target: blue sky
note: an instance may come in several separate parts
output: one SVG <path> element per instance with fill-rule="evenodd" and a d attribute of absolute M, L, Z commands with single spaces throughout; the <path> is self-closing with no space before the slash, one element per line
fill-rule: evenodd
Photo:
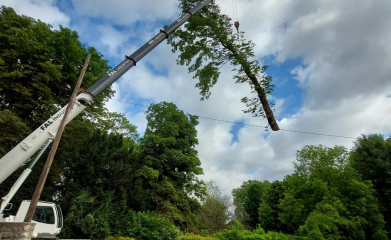
<path fill-rule="evenodd" d="M 352 0 L 307 0 L 303 1 L 287 0 L 265 0 L 261 1 L 235 0 L 241 29 L 246 38 L 254 42 L 257 59 L 270 67 L 266 73 L 274 77 L 276 88 L 270 97 L 275 103 L 275 112 L 281 129 L 356 137 L 362 134 L 377 133 L 388 135 L 391 131 L 391 91 L 391 34 L 389 30 L 391 23 L 391 2 L 387 0 L 356 1 Z M 194 88 L 196 81 L 185 67 L 176 65 L 177 54 L 173 54 L 169 45 L 162 43 L 112 86 L 117 92 L 114 99 L 145 105 L 162 101 L 174 102 L 183 111 L 201 116 L 246 124 L 240 125 L 201 118 L 197 128 L 199 141 L 197 148 L 204 172 L 202 179 L 213 180 L 228 194 L 243 182 L 251 179 L 276 181 L 293 172 L 295 153 L 306 145 L 321 144 L 327 146 L 342 145 L 351 150 L 354 139 L 339 138 L 296 133 L 284 131 L 272 132 L 249 125 L 266 126 L 266 121 L 241 112 L 246 107 L 239 101 L 243 96 L 251 96 L 249 86 L 234 84 L 230 65 L 226 64 L 209 100 L 200 102 L 199 90 Z M 180 11 L 176 0 L 157 1 L 153 0 L 138 1 L 134 0 L 0 0 L 0 4 L 12 7 L 19 13 L 40 19 L 53 25 L 55 29 L 62 25 L 78 32 L 81 42 L 96 48 L 102 53 L 112 66 L 158 32 L 161 27 L 176 19 Z M 125 113 L 128 118 L 142 133 L 146 125 L 144 113 L 145 108 L 113 100 L 106 105 L 110 110 Z M 232 1 L 216 0 L 222 11 L 232 17 L 233 8 Z"/>

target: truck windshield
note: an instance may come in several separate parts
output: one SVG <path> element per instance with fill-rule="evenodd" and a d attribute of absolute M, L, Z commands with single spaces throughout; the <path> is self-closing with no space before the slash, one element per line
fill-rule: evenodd
<path fill-rule="evenodd" d="M 55 220 L 53 208 L 50 206 L 37 206 L 33 216 L 32 220 L 37 222 L 49 224 L 54 224 Z"/>

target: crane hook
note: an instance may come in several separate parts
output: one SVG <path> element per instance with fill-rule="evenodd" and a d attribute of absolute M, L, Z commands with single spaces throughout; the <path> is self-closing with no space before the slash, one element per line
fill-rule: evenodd
<path fill-rule="evenodd" d="M 238 31 L 240 23 L 239 25 L 239 21 L 237 21 L 234 23 L 234 27 L 235 26 L 237 31 Z"/>

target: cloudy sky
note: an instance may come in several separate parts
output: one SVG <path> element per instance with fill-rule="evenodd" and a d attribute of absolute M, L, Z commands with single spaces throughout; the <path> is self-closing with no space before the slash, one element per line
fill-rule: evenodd
<path fill-rule="evenodd" d="M 266 132 L 261 126 L 267 125 L 266 121 L 241 112 L 245 107 L 239 99 L 250 94 L 249 86 L 235 84 L 228 64 L 222 68 L 222 74 L 208 101 L 200 101 L 199 90 L 194 88 L 196 82 L 184 67 L 175 65 L 177 54 L 172 53 L 169 45 L 163 43 L 147 56 L 112 86 L 117 92 L 114 99 L 106 105 L 110 110 L 126 113 L 128 118 L 142 133 L 146 127 L 145 108 L 131 104 L 147 105 L 164 101 L 173 102 L 185 112 L 201 116 L 198 131 L 199 143 L 197 147 L 205 175 L 201 177 L 206 180 L 213 180 L 228 194 L 247 180 L 277 180 L 292 172 L 296 151 L 307 145 L 321 144 L 326 146 L 343 145 L 350 150 L 356 137 L 362 134 L 376 133 L 391 136 L 391 1 L 387 0 L 277 0 L 215 0 L 223 12 L 241 23 L 240 28 L 247 38 L 256 44 L 255 53 L 261 62 L 270 66 L 267 74 L 273 76 L 276 87 L 271 97 L 275 102 L 275 112 L 282 132 Z M 13 7 L 17 13 L 30 16 L 51 24 L 55 28 L 61 25 L 77 31 L 82 42 L 98 49 L 113 67 L 119 61 L 157 33 L 162 26 L 176 19 L 180 12 L 177 0 L 111 0 L 0 0 L 0 4 Z M 337 137 L 290 132 L 286 130 L 343 136 Z M 210 118 L 246 124 L 242 125 L 205 119 Z"/>

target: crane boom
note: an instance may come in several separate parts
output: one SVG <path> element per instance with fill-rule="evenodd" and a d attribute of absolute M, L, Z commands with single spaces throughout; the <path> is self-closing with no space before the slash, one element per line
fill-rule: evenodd
<path fill-rule="evenodd" d="M 153 49 L 163 41 L 169 37 L 169 35 L 186 22 L 191 16 L 210 3 L 214 3 L 216 0 L 204 0 L 196 5 L 190 10 L 185 13 L 153 37 L 147 42 L 130 55 L 128 56 L 109 72 L 84 92 L 80 94 L 76 97 L 76 101 L 70 114 L 67 120 L 67 124 L 71 121 L 88 106 L 92 105 L 96 97 L 105 90 L 113 83 L 124 74 Z M 48 139 L 54 138 L 57 133 L 58 128 L 65 112 L 66 106 L 65 106 L 57 112 L 9 152 L 0 159 L 0 184 L 12 174 L 16 169 L 24 164 L 33 154 L 37 152 Z"/>

